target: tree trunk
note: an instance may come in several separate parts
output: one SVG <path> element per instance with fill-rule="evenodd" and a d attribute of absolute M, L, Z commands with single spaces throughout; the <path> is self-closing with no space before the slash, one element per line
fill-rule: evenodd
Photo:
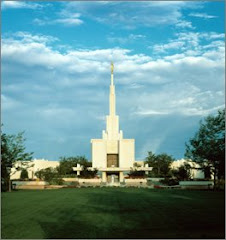
<path fill-rule="evenodd" d="M 11 181 L 9 177 L 9 190 L 8 188 L 9 192 L 11 192 Z"/>
<path fill-rule="evenodd" d="M 215 162 L 214 163 L 214 190 L 216 190 L 216 178 L 217 168 Z"/>

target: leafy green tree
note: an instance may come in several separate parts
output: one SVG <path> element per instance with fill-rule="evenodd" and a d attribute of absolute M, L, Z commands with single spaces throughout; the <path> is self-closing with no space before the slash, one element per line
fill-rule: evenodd
<path fill-rule="evenodd" d="M 40 180 L 44 180 L 43 169 L 37 171 L 33 174 Z"/>
<path fill-rule="evenodd" d="M 54 168 L 48 167 L 50 168 L 42 169 L 40 170 L 35 173 L 35 174 L 38 178 L 47 182 L 50 184 L 57 184 L 61 185 L 63 182 L 62 178 L 59 175 L 58 171 Z"/>
<path fill-rule="evenodd" d="M 83 178 L 94 178 L 97 174 L 97 170 L 91 171 L 87 169 L 87 168 L 86 166 L 82 172 L 81 170 L 80 177 Z"/>
<path fill-rule="evenodd" d="M 189 164 L 185 163 L 177 169 L 172 170 L 172 173 L 175 178 L 179 181 L 190 180 L 191 178 L 191 166 Z"/>
<path fill-rule="evenodd" d="M 207 116 L 204 120 L 200 122 L 200 126 L 198 131 L 193 138 L 190 139 L 188 143 L 186 143 L 186 148 L 185 157 L 191 159 L 196 162 L 200 164 L 203 168 L 208 167 L 213 168 L 214 180 L 214 186 L 216 183 L 216 178 L 224 178 L 225 176 L 225 109 L 219 110 L 217 115 L 211 115 Z"/>
<path fill-rule="evenodd" d="M 51 182 L 51 180 L 55 178 L 57 174 L 57 171 L 54 169 L 50 167 L 49 168 L 38 170 L 40 171 L 35 172 L 35 175 L 40 179 L 44 181 Z"/>
<path fill-rule="evenodd" d="M 18 171 L 22 167 L 26 167 L 27 163 L 32 159 L 32 154 L 34 153 L 29 153 L 25 152 L 26 147 L 25 149 L 24 143 L 26 139 L 23 137 L 24 132 L 21 132 L 17 134 L 11 134 L 11 135 L 4 133 L 1 132 L 1 175 L 2 191 L 6 190 L 11 191 L 11 183 L 10 178 L 11 172 L 11 168 L 15 167 L 16 162 L 21 162 L 21 167 L 16 167 Z"/>
<path fill-rule="evenodd" d="M 92 166 L 92 163 L 87 160 L 85 156 L 78 156 L 74 157 L 61 157 L 60 160 L 60 164 L 57 168 L 58 173 L 61 175 L 71 175 L 71 174 L 75 175 L 75 173 L 72 168 L 77 166 L 78 163 L 84 167 L 80 174 L 80 177 L 89 178 L 95 177 L 97 173 L 97 170 L 93 171 L 89 171 L 88 168 Z"/>
<path fill-rule="evenodd" d="M 157 155 L 153 154 L 155 153 L 149 152 L 148 153 L 148 157 L 147 155 L 145 163 L 148 163 L 150 167 L 154 167 L 153 168 L 151 172 L 151 176 L 154 177 L 166 177 L 170 175 L 171 173 L 170 165 L 175 159 L 171 156 L 165 153 L 164 153 Z"/>
<path fill-rule="evenodd" d="M 60 164 L 57 168 L 57 170 L 61 175 L 74 174 L 74 172 L 72 168 L 73 167 L 77 166 L 77 164 L 83 165 L 85 167 L 83 168 L 91 167 L 91 162 L 87 162 L 89 161 L 84 157 L 86 156 L 77 156 L 75 157 L 60 157 Z"/>
<path fill-rule="evenodd" d="M 24 179 L 28 179 L 28 173 L 27 169 L 22 169 L 21 173 L 20 178 L 24 180 Z"/>

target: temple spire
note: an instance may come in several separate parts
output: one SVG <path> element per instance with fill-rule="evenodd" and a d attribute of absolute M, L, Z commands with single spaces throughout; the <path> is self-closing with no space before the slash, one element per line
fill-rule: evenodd
<path fill-rule="evenodd" d="M 112 61 L 111 63 L 111 74 L 113 74 L 114 69 L 114 65 Z"/>
<path fill-rule="evenodd" d="M 109 109 L 110 115 L 113 115 L 111 116 L 115 115 L 115 90 L 113 77 L 114 65 L 112 61 L 111 64 L 111 82 L 110 89 L 109 104 Z"/>
<path fill-rule="evenodd" d="M 113 75 L 114 69 L 114 65 L 112 61 L 111 64 L 111 85 L 114 85 Z"/>

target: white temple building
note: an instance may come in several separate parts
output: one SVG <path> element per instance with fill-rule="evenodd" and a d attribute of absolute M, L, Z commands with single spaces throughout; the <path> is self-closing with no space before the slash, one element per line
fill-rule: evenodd
<path fill-rule="evenodd" d="M 191 170 L 191 178 L 194 179 L 204 179 L 205 177 L 204 172 L 201 168 L 199 164 L 190 160 L 184 159 L 182 157 L 182 159 L 172 162 L 171 167 L 170 165 L 171 169 L 178 169 L 179 167 L 185 165 L 183 164 L 187 164 L 190 165 L 191 169 L 190 172 Z"/>
<path fill-rule="evenodd" d="M 135 139 L 124 139 L 122 130 L 119 130 L 119 117 L 116 113 L 116 99 L 113 73 L 114 69 L 114 66 L 112 62 L 111 67 L 111 78 L 109 100 L 109 115 L 106 116 L 106 129 L 102 133 L 102 139 L 91 139 L 92 170 L 95 169 L 102 173 L 102 182 L 106 183 L 107 182 L 111 183 L 124 182 L 124 173 L 134 169 L 135 157 Z M 149 171 L 153 169 L 146 166 L 146 167 L 140 166 L 142 167 L 136 167 L 136 170 L 145 171 Z M 81 168 L 78 165 L 77 168 L 73 168 L 75 171 Z"/>
<path fill-rule="evenodd" d="M 91 139 L 91 155 L 92 167 L 88 170 L 98 170 L 101 176 L 100 182 L 115 185 L 122 183 L 126 174 L 131 171 L 145 171 L 146 174 L 152 170 L 144 161 L 135 161 L 135 139 L 124 139 L 122 130 L 119 129 L 119 117 L 116 113 L 116 100 L 114 80 L 113 72 L 115 67 L 111 63 L 111 77 L 109 99 L 109 115 L 106 116 L 106 130 L 103 130 L 101 139 Z M 36 179 L 35 173 L 41 169 L 52 168 L 56 168 L 61 163 L 58 161 L 50 161 L 43 159 L 35 159 L 27 164 L 28 178 L 31 179 Z M 185 163 L 188 163 L 192 168 L 192 179 L 200 178 L 204 178 L 204 174 L 197 163 L 196 163 L 182 159 L 172 163 L 170 167 L 173 169 L 177 169 Z M 12 169 L 11 179 L 20 179 L 21 170 L 17 170 L 17 167 L 21 167 L 23 163 L 18 161 Z M 73 169 L 79 176 L 84 167 L 79 164 Z"/>
<path fill-rule="evenodd" d="M 21 168 L 23 168 L 27 170 L 29 179 L 37 179 L 37 176 L 34 174 L 40 170 L 48 168 L 55 168 L 59 166 L 59 161 L 52 161 L 44 159 L 34 159 L 31 161 L 20 161 L 16 162 L 13 168 L 11 168 L 11 174 L 10 179 L 12 180 L 16 179 L 20 179 L 21 173 Z M 19 166 L 20 170 L 16 170 Z"/>

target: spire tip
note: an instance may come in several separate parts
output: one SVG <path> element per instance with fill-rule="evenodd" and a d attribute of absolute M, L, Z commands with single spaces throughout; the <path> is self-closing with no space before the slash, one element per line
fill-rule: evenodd
<path fill-rule="evenodd" d="M 111 74 L 113 74 L 114 69 L 114 65 L 112 61 L 111 63 Z"/>

